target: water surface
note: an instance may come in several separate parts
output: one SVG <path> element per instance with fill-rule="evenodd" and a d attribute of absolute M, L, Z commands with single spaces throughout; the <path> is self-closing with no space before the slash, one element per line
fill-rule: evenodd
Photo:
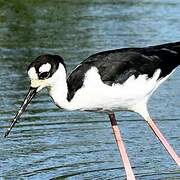
<path fill-rule="evenodd" d="M 139 0 L 135 1 L 131 0 L 110 1 L 106 0 L 52 1 L 38 0 L 10 1 L 0 0 L 0 145 L 0 179 L 86 179 L 125 179 L 125 174 L 113 136 L 107 115 L 102 113 L 62 112 L 52 102 L 46 91 L 41 92 L 33 101 L 8 138 L 4 140 L 3 135 L 10 122 L 23 100 L 28 88 L 29 83 L 26 72 L 27 65 L 37 56 L 43 53 L 55 53 L 61 55 L 65 60 L 69 72 L 76 65 L 91 54 L 104 50 L 125 47 L 145 46 L 176 41 L 180 40 L 180 4 L 178 0 Z M 133 113 L 119 112 L 117 117 L 135 174 L 137 179 L 144 180 L 159 179 L 166 180 L 180 179 L 180 171 L 150 130 L 146 123 L 137 115 Z M 153 96 L 149 104 L 150 114 L 155 118 L 158 125 L 175 149 L 180 155 L 180 114 L 179 110 L 180 104 L 180 70 L 177 70 L 171 77 Z"/>

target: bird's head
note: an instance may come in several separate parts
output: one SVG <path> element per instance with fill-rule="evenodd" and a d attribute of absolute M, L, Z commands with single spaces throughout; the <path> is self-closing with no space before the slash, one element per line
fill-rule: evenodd
<path fill-rule="evenodd" d="M 38 92 L 45 87 L 48 87 L 53 85 L 53 83 L 55 83 L 59 75 L 59 73 L 58 73 L 62 68 L 65 69 L 65 65 L 63 60 L 60 56 L 47 54 L 48 55 L 43 55 L 36 58 L 29 66 L 27 70 L 31 83 L 31 87 L 32 89 L 36 89 L 36 92 Z"/>
<path fill-rule="evenodd" d="M 25 110 L 28 105 L 36 94 L 42 89 L 46 87 L 52 87 L 57 81 L 60 77 L 62 69 L 64 72 L 65 68 L 65 65 L 63 60 L 60 56 L 56 55 L 46 54 L 47 55 L 42 55 L 38 57 L 29 65 L 27 70 L 30 80 L 30 87 L 28 92 L 20 109 L 14 118 L 10 126 L 10 127 L 5 134 L 5 137 L 9 134 L 11 130 L 17 121 L 18 119 Z"/>

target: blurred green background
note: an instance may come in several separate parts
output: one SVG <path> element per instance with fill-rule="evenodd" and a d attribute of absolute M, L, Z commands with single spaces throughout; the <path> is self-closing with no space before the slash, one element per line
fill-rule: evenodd
<path fill-rule="evenodd" d="M 4 131 L 8 126 L 10 121 L 21 104 L 29 86 L 29 82 L 26 71 L 28 64 L 36 57 L 45 53 L 59 54 L 64 58 L 69 71 L 85 58 L 92 54 L 103 50 L 126 47 L 139 47 L 180 40 L 180 0 L 72 0 L 0 0 L 0 136 L 0 179 L 94 179 L 125 179 L 125 174 L 112 133 L 109 121 L 105 114 L 72 112 L 62 112 L 53 104 L 46 91 L 39 94 L 35 99 L 7 139 L 3 138 Z M 138 179 L 146 180 L 155 179 L 180 179 L 180 172 L 173 162 L 151 132 L 144 121 L 140 117 L 133 113 L 122 112 L 117 114 L 118 119 L 134 171 Z M 179 89 L 180 79 L 179 69 L 154 96 L 150 102 L 150 112 L 174 148 L 180 153 L 180 125 L 179 121 L 180 93 Z"/>

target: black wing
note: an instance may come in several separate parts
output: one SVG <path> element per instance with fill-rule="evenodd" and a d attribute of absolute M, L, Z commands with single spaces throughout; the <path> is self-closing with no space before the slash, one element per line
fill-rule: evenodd
<path fill-rule="evenodd" d="M 173 69 L 177 67 L 180 63 L 180 42 L 175 43 L 171 43 L 157 46 L 152 46 L 144 48 L 130 48 L 111 50 L 98 53 L 93 55 L 89 57 L 85 60 L 76 68 L 73 71 L 69 76 L 67 80 L 68 88 L 69 92 L 68 97 L 69 102 L 73 97 L 75 92 L 83 86 L 84 76 L 87 71 L 92 67 L 96 67 L 97 68 L 103 82 L 108 85 L 112 85 L 114 83 L 118 83 L 123 84 L 129 77 L 133 75 L 137 78 L 140 74 L 147 74 L 148 78 L 152 77 L 154 73 L 157 69 L 161 69 L 161 73 L 159 78 L 164 77 L 171 73 Z"/>

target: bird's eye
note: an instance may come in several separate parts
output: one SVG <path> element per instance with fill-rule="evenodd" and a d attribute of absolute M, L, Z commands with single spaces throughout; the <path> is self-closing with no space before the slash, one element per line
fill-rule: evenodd
<path fill-rule="evenodd" d="M 39 79 L 47 79 L 49 77 L 50 73 L 48 72 L 43 72 L 39 74 Z"/>

